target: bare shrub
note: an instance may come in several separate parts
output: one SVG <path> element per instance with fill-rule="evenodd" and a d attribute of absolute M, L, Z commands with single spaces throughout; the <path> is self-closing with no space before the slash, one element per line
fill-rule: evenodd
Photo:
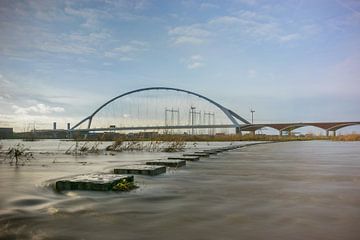
<path fill-rule="evenodd" d="M 90 147 L 88 142 L 86 142 L 82 144 L 78 141 L 76 141 L 75 144 L 71 145 L 65 152 L 65 154 L 74 155 L 78 156 L 79 155 L 83 155 L 89 153 L 98 153 L 100 152 L 99 145 L 101 143 L 97 142 L 91 146 Z"/>
<path fill-rule="evenodd" d="M 10 164 L 11 165 L 15 164 L 15 166 L 21 165 L 25 165 L 25 163 L 30 161 L 30 160 L 34 158 L 32 153 L 29 148 L 26 148 L 24 144 L 19 143 L 12 147 L 9 147 L 8 152 L 7 150 L 5 161 L 8 161 Z"/>
<path fill-rule="evenodd" d="M 177 152 L 184 151 L 186 144 L 184 141 L 176 141 L 168 143 L 168 147 L 167 145 L 163 150 L 163 152 Z"/>
<path fill-rule="evenodd" d="M 107 151 L 115 151 L 119 152 L 126 151 L 136 151 L 157 152 L 161 152 L 159 151 L 168 152 L 174 152 L 183 151 L 186 145 L 187 144 L 183 141 L 174 141 L 170 142 L 156 141 L 127 141 L 125 142 L 121 140 L 116 140 L 114 143 L 107 147 L 106 148 Z"/>

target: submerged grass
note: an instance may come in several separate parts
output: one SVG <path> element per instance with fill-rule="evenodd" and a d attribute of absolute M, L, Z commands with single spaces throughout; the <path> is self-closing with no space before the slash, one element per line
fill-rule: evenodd
<path fill-rule="evenodd" d="M 185 149 L 186 143 L 185 141 L 178 141 L 180 140 L 174 141 L 138 141 L 140 140 L 132 141 L 124 141 L 121 139 L 116 139 L 110 146 L 106 147 L 106 151 L 114 151 L 118 152 L 129 151 L 136 151 L 157 152 L 177 152 L 182 151 Z"/>
<path fill-rule="evenodd" d="M 80 143 L 80 142 L 76 140 L 75 143 L 76 144 L 71 145 L 65 152 L 65 154 L 79 156 L 77 155 L 82 155 L 90 153 L 96 153 L 96 154 L 100 153 L 100 151 L 99 144 L 100 146 L 101 142 L 96 142 L 91 145 L 89 142 Z"/>
<path fill-rule="evenodd" d="M 125 179 L 122 180 L 111 189 L 114 191 L 128 191 L 138 188 L 138 186 L 132 181 L 128 181 Z"/>

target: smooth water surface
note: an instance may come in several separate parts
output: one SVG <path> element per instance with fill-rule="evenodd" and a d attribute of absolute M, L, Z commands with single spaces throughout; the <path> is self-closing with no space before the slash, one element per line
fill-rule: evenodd
<path fill-rule="evenodd" d="M 141 163 L 147 160 L 163 159 L 180 153 L 147 152 L 133 152 L 91 154 L 81 156 L 65 155 L 64 151 L 74 142 L 53 141 L 48 140 L 36 142 L 25 142 L 35 153 L 35 158 L 26 166 L 15 167 L 5 163 L 0 164 L 0 239 L 253 239 L 360 239 L 360 143 L 316 141 L 312 142 L 295 142 L 277 143 L 251 146 L 223 153 L 195 162 L 188 162 L 185 168 L 171 169 L 165 174 L 153 177 L 147 176 L 135 176 L 135 180 L 140 187 L 133 192 L 102 192 L 74 191 L 57 193 L 49 186 L 55 179 L 70 175 L 93 172 L 110 172 L 113 167 L 131 163 Z M 185 151 L 190 151 L 225 146 L 231 143 L 190 143 Z M 2 141 L 3 152 L 17 141 Z M 103 148 L 110 143 L 101 143 Z"/>

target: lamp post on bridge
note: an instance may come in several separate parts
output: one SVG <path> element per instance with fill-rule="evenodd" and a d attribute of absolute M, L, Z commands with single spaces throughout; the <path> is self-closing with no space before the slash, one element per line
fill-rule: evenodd
<path fill-rule="evenodd" d="M 251 123 L 253 124 L 253 117 L 255 110 L 251 109 L 250 111 L 252 116 L 251 120 L 252 119 Z"/>
<path fill-rule="evenodd" d="M 255 110 L 251 109 L 250 108 L 251 116 L 251 121 L 252 125 L 254 122 L 254 118 L 253 117 Z M 252 131 L 252 135 L 255 135 L 255 131 Z"/>

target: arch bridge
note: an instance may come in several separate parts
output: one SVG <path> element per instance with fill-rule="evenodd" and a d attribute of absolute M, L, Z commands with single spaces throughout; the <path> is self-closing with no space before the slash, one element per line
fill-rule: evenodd
<path fill-rule="evenodd" d="M 175 129 L 214 128 L 235 128 L 236 132 L 240 132 L 241 125 L 246 124 L 250 124 L 250 122 L 233 111 L 213 100 L 200 94 L 187 90 L 177 88 L 165 87 L 151 87 L 145 88 L 138 89 L 124 93 L 109 100 L 99 107 L 92 113 L 87 117 L 82 120 L 71 128 L 71 131 L 91 131 L 122 130 L 149 130 L 154 129 L 158 130 L 163 129 Z M 125 127 L 99 128 L 93 128 L 92 123 L 95 116 L 103 109 L 111 103 L 126 96 L 137 93 L 142 92 L 151 91 L 155 90 L 161 90 L 185 93 L 199 98 L 211 104 L 221 111 L 226 117 L 230 120 L 231 124 L 222 124 L 218 125 L 214 124 L 198 124 L 178 125 L 156 126 L 147 126 Z M 87 129 L 78 129 L 78 127 L 87 122 Z"/>
<path fill-rule="evenodd" d="M 112 98 L 100 106 L 88 116 L 72 127 L 69 131 L 78 131 L 93 132 L 125 130 L 125 131 L 138 130 L 156 130 L 179 129 L 199 129 L 222 128 L 234 128 L 239 135 L 243 131 L 248 131 L 255 134 L 255 131 L 268 127 L 278 130 L 282 136 L 285 131 L 289 134 L 294 130 L 298 128 L 309 126 L 317 127 L 326 131 L 327 136 L 331 131 L 335 136 L 337 130 L 346 127 L 360 124 L 360 122 L 320 122 L 298 123 L 275 123 L 253 124 L 248 121 L 232 110 L 205 96 L 191 91 L 182 89 L 169 87 L 150 87 L 146 88 L 142 88 L 127 92 Z M 186 124 L 182 125 L 178 124 L 174 125 L 152 126 L 143 126 L 121 127 L 112 126 L 108 127 L 93 127 L 92 124 L 93 120 L 100 111 L 110 104 L 120 99 L 133 94 L 141 92 L 154 91 L 160 91 L 158 90 L 177 92 L 188 94 L 204 100 L 214 106 L 224 114 L 231 124 L 216 124 L 212 123 L 202 124 Z M 84 123 L 87 127 L 84 129 L 79 129 Z"/>

